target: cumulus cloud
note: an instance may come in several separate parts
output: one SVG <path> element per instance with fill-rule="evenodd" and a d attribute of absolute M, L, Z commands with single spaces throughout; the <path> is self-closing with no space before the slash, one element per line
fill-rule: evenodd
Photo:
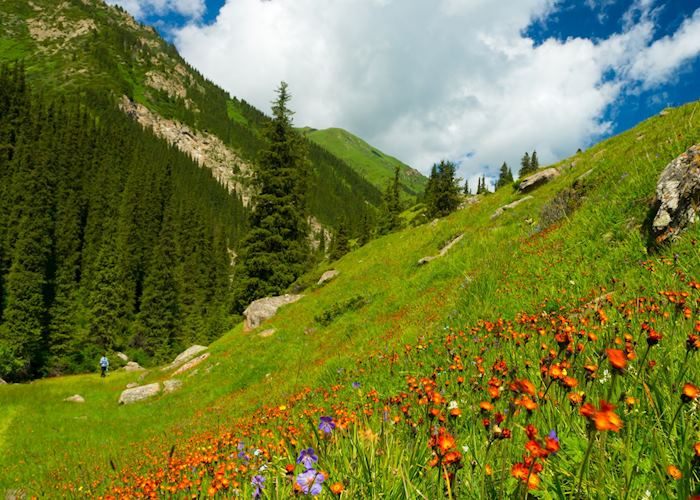
<path fill-rule="evenodd" d="M 541 163 L 556 161 L 611 130 L 611 124 L 602 120 L 606 110 L 635 80 L 651 86 L 665 79 L 697 52 L 699 13 L 682 25 L 675 35 L 651 44 L 654 31 L 653 0 L 638 0 L 623 31 L 603 40 L 573 38 L 562 41 L 551 39 L 537 45 L 523 33 L 532 22 L 544 19 L 559 6 L 557 0 L 506 0 L 496 3 L 486 0 L 228 0 L 211 25 L 190 24 L 172 33 L 176 45 L 186 59 L 226 90 L 266 111 L 280 81 L 289 82 L 297 124 L 322 128 L 339 125 L 427 173 L 432 163 L 444 158 L 461 161 L 461 176 L 472 179 L 479 172 L 493 175 L 505 159 L 515 170 L 523 152 L 537 149 Z"/>
<path fill-rule="evenodd" d="M 175 13 L 190 19 L 199 20 L 206 11 L 205 0 L 107 0 L 107 4 L 118 5 L 122 7 L 139 20 L 151 15 L 156 15 L 160 16 Z"/>

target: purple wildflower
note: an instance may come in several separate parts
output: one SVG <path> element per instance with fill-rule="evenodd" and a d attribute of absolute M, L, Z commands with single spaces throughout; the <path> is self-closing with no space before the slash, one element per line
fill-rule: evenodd
<path fill-rule="evenodd" d="M 314 463 L 318 461 L 318 457 L 315 453 L 313 448 L 309 448 L 301 451 L 298 458 L 297 457 L 296 463 L 300 463 L 304 466 L 306 470 L 312 469 Z"/>
<path fill-rule="evenodd" d="M 325 478 L 324 474 L 313 469 L 310 469 L 296 476 L 296 481 L 304 494 L 309 494 L 314 496 L 319 495 L 322 491 L 322 483 L 324 482 Z"/>
<path fill-rule="evenodd" d="M 361 385 L 359 382 L 356 381 L 352 383 L 352 388 L 355 389 L 359 389 Z"/>
<path fill-rule="evenodd" d="M 261 497 L 261 493 L 264 488 L 265 477 L 261 475 L 256 475 L 252 478 L 251 483 L 254 487 L 255 485 L 255 490 L 253 491 L 252 496 L 255 500 Z"/>
<path fill-rule="evenodd" d="M 321 416 L 320 419 L 319 429 L 323 431 L 326 434 L 330 434 L 336 426 L 333 420 L 333 417 L 329 416 Z"/>

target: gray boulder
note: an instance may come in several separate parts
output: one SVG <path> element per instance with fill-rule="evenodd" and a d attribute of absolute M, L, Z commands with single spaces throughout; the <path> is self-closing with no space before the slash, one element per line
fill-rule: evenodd
<path fill-rule="evenodd" d="M 181 353 L 175 358 L 171 364 L 162 369 L 164 372 L 179 366 L 185 362 L 191 359 L 198 354 L 208 349 L 206 346 L 197 345 L 193 345 Z"/>
<path fill-rule="evenodd" d="M 519 186 L 519 192 L 524 193 L 530 191 L 558 177 L 560 173 L 558 169 L 551 167 L 538 172 L 522 180 Z"/>
<path fill-rule="evenodd" d="M 144 368 L 139 365 L 139 364 L 133 361 L 129 361 L 123 368 L 124 370 L 128 372 L 139 371 L 145 370 Z"/>
<path fill-rule="evenodd" d="M 119 397 L 119 404 L 132 404 L 147 399 L 156 395 L 160 392 L 161 388 L 160 383 L 154 383 L 129 389 L 124 390 Z"/>
<path fill-rule="evenodd" d="M 0 385 L 6 385 L 7 383 L 7 382 L 0 378 Z"/>
<path fill-rule="evenodd" d="M 339 273 L 339 271 L 335 270 L 329 270 L 325 272 L 324 272 L 317 283 L 317 285 L 321 285 L 331 280 L 336 277 Z"/>
<path fill-rule="evenodd" d="M 434 260 L 445 256 L 455 245 L 461 241 L 465 234 L 461 234 L 451 240 L 448 244 L 443 247 L 437 255 L 423 257 L 418 261 L 418 265 L 424 265 Z"/>
<path fill-rule="evenodd" d="M 64 399 L 63 401 L 67 402 L 78 403 L 85 403 L 85 399 L 80 395 L 77 394 L 70 397 Z"/>
<path fill-rule="evenodd" d="M 505 211 L 510 210 L 527 201 L 533 199 L 532 195 L 528 195 L 509 204 L 503 206 L 497 209 L 491 216 L 491 220 L 495 219 L 504 213 Z"/>
<path fill-rule="evenodd" d="M 126 363 L 127 361 L 128 363 L 129 359 L 127 355 L 121 352 L 116 352 L 115 355 L 121 360 Z"/>
<path fill-rule="evenodd" d="M 244 325 L 244 331 L 250 331 L 258 327 L 264 321 L 274 316 L 280 307 L 297 301 L 301 299 L 304 295 L 296 295 L 286 294 L 282 296 L 270 297 L 257 300 L 253 302 L 247 307 L 243 313 L 245 318 Z"/>
<path fill-rule="evenodd" d="M 272 328 L 270 329 L 264 330 L 264 331 L 259 333 L 258 336 L 265 338 L 270 337 L 276 333 L 276 329 Z"/>
<path fill-rule="evenodd" d="M 189 361 L 184 364 L 176 370 L 173 374 L 173 376 L 180 374 L 186 371 L 199 364 L 205 360 L 211 355 L 208 351 L 200 356 Z"/>
<path fill-rule="evenodd" d="M 658 243 L 676 239 L 686 228 L 690 224 L 697 220 L 697 207 L 700 200 L 700 144 L 692 147 L 668 164 L 661 174 L 656 189 L 656 203 L 659 207 L 652 224 L 652 234 Z"/>
<path fill-rule="evenodd" d="M 176 379 L 172 379 L 164 381 L 164 393 L 171 393 L 181 388 L 183 384 L 184 383 L 180 380 Z"/>

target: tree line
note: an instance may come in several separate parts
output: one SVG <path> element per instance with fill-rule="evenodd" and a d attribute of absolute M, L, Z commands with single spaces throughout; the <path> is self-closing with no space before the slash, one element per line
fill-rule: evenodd
<path fill-rule="evenodd" d="M 207 170 L 199 168 L 191 159 L 148 132 L 114 108 L 88 111 L 81 99 L 50 101 L 30 91 L 22 65 L 0 67 L 0 314 L 0 376 L 12 380 L 90 370 L 102 350 L 126 350 L 139 362 L 162 361 L 189 344 L 209 342 L 229 326 L 232 250 L 245 231 L 247 213 L 238 195 L 228 193 Z"/>

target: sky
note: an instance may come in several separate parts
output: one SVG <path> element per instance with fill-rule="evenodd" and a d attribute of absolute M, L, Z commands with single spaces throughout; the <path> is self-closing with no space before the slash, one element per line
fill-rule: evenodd
<path fill-rule="evenodd" d="M 478 174 L 493 179 L 505 160 L 516 175 L 523 152 L 536 150 L 541 165 L 552 163 L 626 129 L 668 107 L 700 99 L 700 0 L 376 0 L 107 0 L 123 6 L 138 19 L 157 28 L 197 70 L 234 95 L 268 113 L 280 81 L 289 83 L 296 126 L 343 127 L 389 154 L 428 174 L 431 165 L 445 158 L 459 163 L 459 174 L 473 185 Z"/>

